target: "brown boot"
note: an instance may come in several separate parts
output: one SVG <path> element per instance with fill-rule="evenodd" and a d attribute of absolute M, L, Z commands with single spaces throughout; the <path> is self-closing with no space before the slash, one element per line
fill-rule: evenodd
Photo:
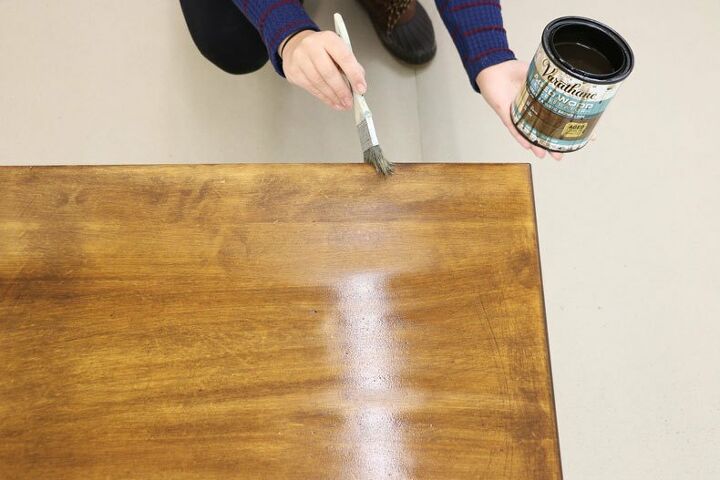
<path fill-rule="evenodd" d="M 417 65 L 426 63 L 434 57 L 437 48 L 434 35 L 434 31 L 431 21 L 422 5 L 415 0 L 358 0 L 368 12 L 374 27 L 384 46 L 397 58 L 410 64 Z"/>

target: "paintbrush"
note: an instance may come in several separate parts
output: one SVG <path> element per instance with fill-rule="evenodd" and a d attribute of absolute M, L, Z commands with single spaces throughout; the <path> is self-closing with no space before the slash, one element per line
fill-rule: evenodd
<path fill-rule="evenodd" d="M 372 165 L 378 173 L 386 176 L 392 174 L 394 169 L 394 164 L 385 158 L 379 144 L 377 137 L 371 112 L 363 95 L 356 93 L 348 80 L 348 84 L 353 92 L 353 103 L 354 107 L 355 121 L 363 153 L 364 161 Z M 334 21 L 336 33 L 342 38 L 350 50 L 352 51 L 350 39 L 344 22 L 342 16 L 338 13 L 334 13 Z"/>

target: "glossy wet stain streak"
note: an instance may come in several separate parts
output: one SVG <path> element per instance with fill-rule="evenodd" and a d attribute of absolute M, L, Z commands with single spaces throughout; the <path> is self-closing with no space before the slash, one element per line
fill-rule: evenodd
<path fill-rule="evenodd" d="M 140 478 L 441 479 L 557 479 L 561 477 L 547 344 L 529 165 L 401 165 L 392 179 L 376 178 L 365 165 L 259 165 L 0 168 L 0 399 L 0 471 L 4 478 Z"/>

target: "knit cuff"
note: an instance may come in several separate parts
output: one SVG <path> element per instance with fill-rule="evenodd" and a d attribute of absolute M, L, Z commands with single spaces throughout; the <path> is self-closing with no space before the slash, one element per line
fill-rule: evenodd
<path fill-rule="evenodd" d="M 479 56 L 473 61 L 468 61 L 465 66 L 472 87 L 476 92 L 481 93 L 477 84 L 477 76 L 484 69 L 503 62 L 516 59 L 515 55 L 509 48 L 498 47 L 495 49 L 491 49 L 487 50 Z"/>
<path fill-rule="evenodd" d="M 288 29 L 286 34 L 283 32 L 279 41 L 267 44 L 269 57 L 273 66 L 278 74 L 284 77 L 283 62 L 278 52 L 280 45 L 284 39 L 301 31 L 305 30 L 320 31 L 320 29 L 311 21 L 308 23 L 303 23 L 302 25 Z"/>
<path fill-rule="evenodd" d="M 514 54 L 509 48 L 506 34 L 503 23 L 500 0 L 455 1 L 451 0 L 436 0 L 439 12 L 455 44 L 469 78 L 472 87 L 475 91 L 479 91 L 475 80 L 479 72 L 485 68 L 515 58 Z"/>

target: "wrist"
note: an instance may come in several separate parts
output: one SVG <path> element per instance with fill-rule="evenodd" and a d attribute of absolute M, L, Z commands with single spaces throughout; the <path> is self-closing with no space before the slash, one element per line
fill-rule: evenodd
<path fill-rule="evenodd" d="M 495 77 L 496 73 L 502 69 L 504 61 L 500 63 L 496 64 L 486 67 L 479 72 L 476 77 L 475 81 L 478 87 L 482 92 L 483 85 L 487 85 Z"/>
<path fill-rule="evenodd" d="M 306 29 L 301 29 L 287 36 L 281 43 L 278 47 L 278 54 L 282 59 L 286 48 L 312 33 L 314 33 L 314 30 Z"/>
<path fill-rule="evenodd" d="M 515 59 L 509 59 L 483 68 L 475 77 L 475 82 L 480 92 L 490 84 L 496 81 L 497 77 L 503 77 L 503 73 L 507 71 L 507 69 L 512 68 L 512 64 L 519 61 Z M 499 80 L 503 82 L 502 78 Z"/>

